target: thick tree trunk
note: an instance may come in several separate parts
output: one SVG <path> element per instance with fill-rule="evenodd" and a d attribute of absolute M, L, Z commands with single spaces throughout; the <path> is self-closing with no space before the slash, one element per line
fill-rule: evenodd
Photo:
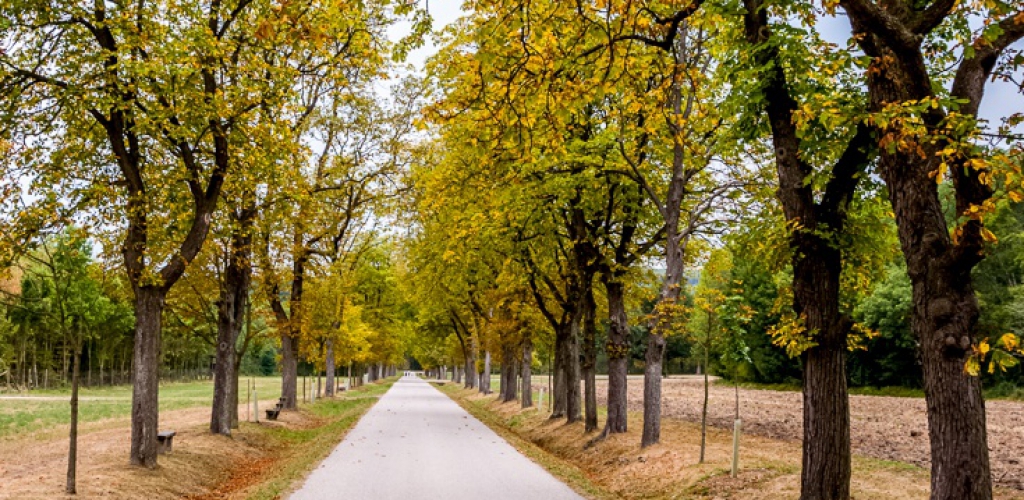
<path fill-rule="evenodd" d="M 333 338 L 328 338 L 326 342 L 326 361 L 325 359 L 326 371 L 325 378 L 326 388 L 325 397 L 334 397 L 335 393 L 335 375 L 334 342 Z"/>
<path fill-rule="evenodd" d="M 954 247 L 949 237 L 929 167 L 920 168 L 918 158 L 900 154 L 882 154 L 882 172 L 888 184 L 913 291 L 912 329 L 919 340 L 926 397 L 931 448 L 931 482 L 933 499 L 987 500 L 993 497 L 987 440 L 985 408 L 980 379 L 965 373 L 964 366 L 974 338 L 979 311 L 970 273 L 971 266 L 959 266 L 953 263 Z"/>
<path fill-rule="evenodd" d="M 586 291 L 584 295 L 583 314 L 583 358 L 582 373 L 584 381 L 585 417 L 585 432 L 591 432 L 597 430 L 598 424 L 596 390 L 596 305 L 593 293 L 592 278 L 589 283 L 585 283 Z"/>
<path fill-rule="evenodd" d="M 282 380 L 281 397 L 285 399 L 283 408 L 289 410 L 293 410 L 297 409 L 298 374 L 297 369 L 298 359 L 297 346 L 298 340 L 292 337 L 286 330 L 281 336 L 281 374 Z"/>
<path fill-rule="evenodd" d="M 755 63 L 763 66 L 763 94 L 770 123 L 779 182 L 778 193 L 787 220 L 797 225 L 791 230 L 789 237 L 793 255 L 793 309 L 816 344 L 802 354 L 803 368 L 804 428 L 801 500 L 834 499 L 849 499 L 851 467 L 848 401 L 845 360 L 850 319 L 839 310 L 839 293 L 843 251 L 836 236 L 843 233 L 847 210 L 863 171 L 873 155 L 872 136 L 864 124 L 857 124 L 854 135 L 843 145 L 845 149 L 832 167 L 829 180 L 819 201 L 810 186 L 809 177 L 813 169 L 803 157 L 802 145 L 793 118 L 799 106 L 791 93 L 777 45 L 772 43 L 767 11 L 760 0 L 745 0 L 745 31 L 748 42 L 754 47 Z"/>
<path fill-rule="evenodd" d="M 521 390 L 522 394 L 521 405 L 522 408 L 528 408 L 533 406 L 532 395 L 532 362 L 533 352 L 532 341 L 528 335 L 524 340 L 522 345 L 523 351 L 521 363 L 522 382 L 522 386 Z"/>
<path fill-rule="evenodd" d="M 923 144 L 924 156 L 900 149 L 880 151 L 880 173 L 887 184 L 913 292 L 912 329 L 919 342 L 927 406 L 931 454 L 931 499 L 936 500 L 990 500 L 993 494 L 987 439 L 985 408 L 980 379 L 965 372 L 964 366 L 975 338 L 979 311 L 970 271 L 982 258 L 983 248 L 979 221 L 966 222 L 959 243 L 953 242 L 946 224 L 934 177 L 940 159 L 937 153 L 943 145 Z M 926 75 L 917 65 L 922 63 L 915 58 L 912 64 L 879 47 L 882 43 L 872 38 L 877 45 L 868 48 L 879 62 L 883 57 L 893 61 L 873 64 L 868 83 L 873 109 L 881 109 L 888 104 L 929 98 L 932 90 Z M 973 204 L 980 204 L 991 195 L 990 189 L 970 177 L 978 175 L 972 168 L 954 163 L 948 168 L 956 181 L 956 210 L 963 214 Z M 971 98 L 959 111 L 968 115 L 976 113 L 983 93 L 984 73 L 975 67 L 961 68 L 953 85 L 955 97 Z M 924 117 L 925 124 L 939 129 L 942 118 L 935 110 Z M 963 78 L 971 69 L 979 78 Z M 994 64 L 997 56 L 992 54 L 987 63 Z M 909 78 L 911 74 L 920 75 L 920 81 Z M 858 31 L 867 32 L 862 22 Z M 969 58 L 964 65 L 978 62 Z"/>
<path fill-rule="evenodd" d="M 136 321 L 132 371 L 133 375 L 132 423 L 130 458 L 131 465 L 153 468 L 157 465 L 158 408 L 159 376 L 162 316 L 165 300 L 165 291 L 154 286 L 135 287 L 135 305 Z"/>
<path fill-rule="evenodd" d="M 79 380 L 81 356 L 80 339 L 74 356 L 71 381 L 70 420 L 69 444 L 68 460 L 65 491 L 68 494 L 76 494 L 77 452 L 78 423 L 79 411 Z"/>
<path fill-rule="evenodd" d="M 622 283 L 613 279 L 604 278 L 607 295 L 609 314 L 609 333 L 606 348 L 608 359 L 608 390 L 607 399 L 608 410 L 605 430 L 606 434 L 627 432 L 627 385 L 628 363 L 630 350 L 628 342 L 629 328 L 625 307 L 624 288 Z"/>
<path fill-rule="evenodd" d="M 849 421 L 849 409 L 845 362 L 847 348 L 846 339 L 850 326 L 849 320 L 839 311 L 839 294 L 841 267 L 841 252 L 828 242 L 810 232 L 795 232 L 791 238 L 794 246 L 793 279 L 794 311 L 804 318 L 807 331 L 815 333 L 813 338 L 817 344 L 803 353 L 804 438 L 803 443 L 802 500 L 848 499 L 851 468 Z"/>

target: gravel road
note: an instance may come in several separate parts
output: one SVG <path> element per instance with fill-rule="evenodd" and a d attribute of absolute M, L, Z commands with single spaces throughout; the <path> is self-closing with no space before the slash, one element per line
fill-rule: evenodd
<path fill-rule="evenodd" d="M 292 500 L 347 498 L 388 499 L 421 498 L 470 499 L 581 499 L 576 493 L 527 458 L 438 390 L 416 377 L 407 376 L 398 381 L 361 420 L 336 449 L 308 477 L 302 488 L 290 496 Z"/>

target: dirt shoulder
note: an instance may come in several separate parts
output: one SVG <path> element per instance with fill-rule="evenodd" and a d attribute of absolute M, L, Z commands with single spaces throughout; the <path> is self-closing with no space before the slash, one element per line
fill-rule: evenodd
<path fill-rule="evenodd" d="M 741 442 L 740 473 L 735 479 L 729 475 L 732 445 L 731 420 L 729 430 L 710 427 L 705 463 L 699 464 L 700 430 L 697 424 L 673 417 L 663 419 L 661 444 L 641 450 L 639 446 L 642 417 L 637 411 L 629 414 L 629 432 L 612 436 L 588 448 L 583 447 L 596 433 L 584 434 L 582 424 L 565 424 L 563 420 L 551 421 L 535 409 L 522 410 L 517 403 L 500 404 L 493 396 L 481 396 L 474 391 L 449 386 L 441 389 L 465 408 L 519 447 L 536 447 L 556 458 L 554 462 L 569 463 L 569 469 L 581 471 L 583 483 L 593 485 L 592 498 L 667 498 L 783 500 L 799 497 L 801 451 L 799 444 L 791 440 L 744 434 Z M 929 487 L 928 470 L 910 464 L 855 455 L 852 488 L 854 497 L 884 500 L 927 499 Z M 1021 499 L 1019 491 L 999 488 L 996 499 Z M 547 466 L 545 457 L 537 458 L 523 451 L 541 465 Z M 557 477 L 560 473 L 548 467 Z"/>
<path fill-rule="evenodd" d="M 78 495 L 74 497 L 64 495 L 68 443 L 65 435 L 56 438 L 56 429 L 25 438 L 0 441 L 0 498 L 24 499 L 84 498 L 139 499 L 157 500 L 177 498 L 273 498 L 303 476 L 318 452 L 325 456 L 344 434 L 391 384 L 368 385 L 331 400 L 325 399 L 294 412 L 282 412 L 278 421 L 261 420 L 259 424 L 244 422 L 231 438 L 208 433 L 209 408 L 195 408 L 162 412 L 159 427 L 176 430 L 172 453 L 160 456 L 158 467 L 153 470 L 131 467 L 127 463 L 130 441 L 129 419 L 113 419 L 86 424 L 79 438 Z M 260 407 L 271 407 L 268 400 Z M 247 415 L 243 407 L 240 416 Z"/>
<path fill-rule="evenodd" d="M 868 457 L 910 463 L 926 469 L 930 467 L 930 450 L 925 400 L 914 398 L 854 395 L 850 397 L 851 439 L 854 453 Z M 989 447 L 994 482 L 1000 486 L 1024 491 L 1024 402 L 995 400 L 986 402 Z M 741 415 L 746 433 L 774 439 L 800 441 L 802 437 L 802 394 L 797 392 L 745 389 L 739 389 Z M 704 387 L 697 381 L 670 378 L 663 381 L 663 417 L 699 423 Z M 709 404 L 709 422 L 718 428 L 732 429 L 735 397 L 734 388 L 724 384 L 715 384 L 710 387 Z M 632 411 L 642 411 L 643 391 L 642 380 L 629 379 L 628 408 Z M 599 380 L 597 386 L 598 404 L 606 404 L 607 385 Z"/>

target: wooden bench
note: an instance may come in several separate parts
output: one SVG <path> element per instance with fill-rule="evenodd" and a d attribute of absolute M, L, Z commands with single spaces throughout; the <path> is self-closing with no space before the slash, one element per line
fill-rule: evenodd
<path fill-rule="evenodd" d="M 165 431 L 158 433 L 158 454 L 164 454 L 172 452 L 172 443 L 173 439 L 176 434 L 175 431 Z"/>
<path fill-rule="evenodd" d="M 266 414 L 268 420 L 277 420 L 280 413 L 283 409 L 287 398 L 281 397 L 276 404 L 275 409 L 269 409 L 265 410 Z"/>

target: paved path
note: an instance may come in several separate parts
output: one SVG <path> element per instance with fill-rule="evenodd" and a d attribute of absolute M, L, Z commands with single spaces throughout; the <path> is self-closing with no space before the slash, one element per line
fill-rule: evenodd
<path fill-rule="evenodd" d="M 576 493 L 527 458 L 438 390 L 416 377 L 402 377 L 359 422 L 324 462 L 310 474 L 302 488 L 292 495 L 290 500 L 335 499 L 484 499 L 488 500 L 511 499 L 581 499 Z"/>

